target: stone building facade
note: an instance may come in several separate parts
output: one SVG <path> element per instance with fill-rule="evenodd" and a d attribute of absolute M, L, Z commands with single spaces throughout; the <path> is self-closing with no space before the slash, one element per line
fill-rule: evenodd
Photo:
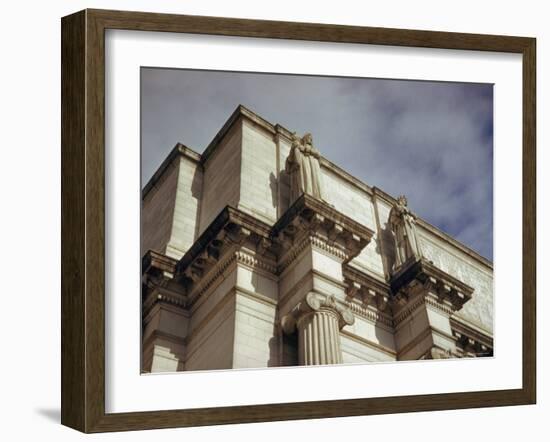
<path fill-rule="evenodd" d="M 477 357 L 493 355 L 493 264 L 409 211 L 404 197 L 396 199 L 377 188 L 363 183 L 322 156 L 308 133 L 302 139 L 278 124 L 274 125 L 240 105 L 201 155 L 178 143 L 142 191 L 142 371 L 149 372 L 371 362 L 458 357 Z"/>

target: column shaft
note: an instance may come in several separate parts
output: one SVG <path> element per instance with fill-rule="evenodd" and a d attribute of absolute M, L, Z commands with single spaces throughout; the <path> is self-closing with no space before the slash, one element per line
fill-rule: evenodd
<path fill-rule="evenodd" d="M 314 365 L 337 364 L 342 362 L 339 331 L 338 317 L 336 313 L 329 310 L 320 310 L 303 315 L 297 322 L 299 349 L 299 365 Z"/>

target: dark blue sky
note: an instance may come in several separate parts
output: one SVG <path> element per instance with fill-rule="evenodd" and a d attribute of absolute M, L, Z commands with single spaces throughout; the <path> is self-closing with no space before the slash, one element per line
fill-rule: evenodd
<path fill-rule="evenodd" d="M 439 82 L 239 73 L 143 68 L 142 73 L 142 178 L 144 185 L 168 153 L 178 141 L 201 153 L 238 105 L 242 104 L 272 123 L 278 123 L 300 134 L 311 131 L 316 146 L 323 155 L 369 185 L 378 187 L 395 196 L 405 193 L 412 211 L 491 260 L 493 256 L 493 85 Z"/>

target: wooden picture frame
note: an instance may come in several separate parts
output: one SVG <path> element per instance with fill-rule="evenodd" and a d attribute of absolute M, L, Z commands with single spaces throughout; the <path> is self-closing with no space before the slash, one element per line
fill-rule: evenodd
<path fill-rule="evenodd" d="M 536 402 L 536 151 L 536 42 L 533 38 L 301 23 L 100 10 L 85 10 L 62 18 L 62 322 L 62 424 L 84 432 L 99 432 L 300 419 L 530 404 Z M 316 41 L 500 52 L 521 54 L 523 69 L 523 320 L 523 383 L 520 389 L 291 403 L 109 414 L 105 412 L 105 191 L 105 29 L 116 29 Z"/>

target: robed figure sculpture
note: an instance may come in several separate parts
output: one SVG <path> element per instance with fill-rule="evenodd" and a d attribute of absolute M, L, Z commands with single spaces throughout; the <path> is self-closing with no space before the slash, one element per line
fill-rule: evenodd
<path fill-rule="evenodd" d="M 317 149 L 312 145 L 312 135 L 308 133 L 301 138 L 294 134 L 289 155 L 286 161 L 285 169 L 289 176 L 290 191 L 289 200 L 290 205 L 304 193 L 311 195 L 319 199 L 323 200 L 323 194 L 322 177 L 320 165 L 320 155 Z"/>
<path fill-rule="evenodd" d="M 416 228 L 416 216 L 411 212 L 407 206 L 407 200 L 405 196 L 399 196 L 396 203 L 391 209 L 389 218 L 392 231 L 394 236 L 396 248 L 396 253 L 394 266 L 394 270 L 398 269 L 411 258 L 417 260 L 422 257 L 421 250 Z"/>

